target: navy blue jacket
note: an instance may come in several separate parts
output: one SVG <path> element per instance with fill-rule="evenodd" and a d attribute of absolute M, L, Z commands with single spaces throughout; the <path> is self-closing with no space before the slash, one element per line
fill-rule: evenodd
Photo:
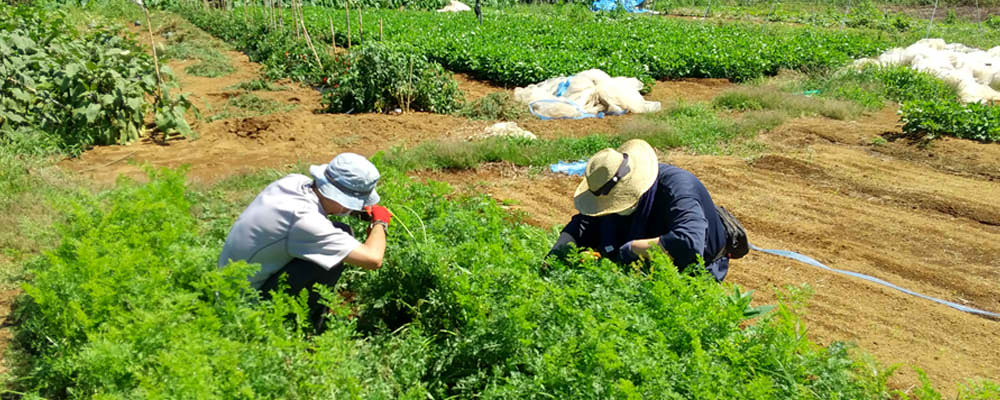
<path fill-rule="evenodd" d="M 613 260 L 618 260 L 618 249 L 628 241 L 659 237 L 659 244 L 672 258 L 680 270 L 697 262 L 696 255 L 701 255 L 705 261 L 707 270 L 720 282 L 725 277 L 729 265 L 727 257 L 715 258 L 725 247 L 725 229 L 706 188 L 692 173 L 675 166 L 660 163 L 658 177 L 650 191 L 656 191 L 648 218 L 642 226 L 635 226 L 634 218 L 641 218 L 638 211 L 628 216 L 614 214 L 597 217 L 576 214 L 564 229 L 552 252 L 557 252 L 573 242 L 580 247 L 588 247 Z"/>

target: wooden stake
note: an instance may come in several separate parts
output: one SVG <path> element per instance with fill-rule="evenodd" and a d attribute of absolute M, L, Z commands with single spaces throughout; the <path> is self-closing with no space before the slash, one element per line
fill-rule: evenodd
<path fill-rule="evenodd" d="M 151 20 L 149 16 L 148 10 L 143 4 L 142 9 L 143 9 L 150 38 L 152 52 L 157 81 L 157 96 L 156 103 L 158 104 L 162 102 L 162 88 L 163 82 L 158 63 L 158 58 L 154 38 L 154 36 L 151 25 Z"/>
<path fill-rule="evenodd" d="M 314 46 L 311 40 L 311 37 L 306 26 L 304 22 L 304 15 L 300 14 L 299 22 L 300 22 L 302 30 L 308 46 L 314 55 L 314 56 L 321 70 L 322 68 L 322 63 Z"/>
<path fill-rule="evenodd" d="M 349 11 L 349 2 L 345 2 L 345 14 L 347 29 L 347 47 L 350 48 L 352 47 L 351 42 L 351 35 L 352 35 L 350 22 Z"/>
<path fill-rule="evenodd" d="M 382 18 L 379 18 L 379 41 L 382 41 L 383 39 L 383 23 Z"/>
<path fill-rule="evenodd" d="M 335 54 L 336 51 L 336 42 L 335 31 L 334 26 L 332 20 L 332 16 L 329 17 L 329 24 L 331 36 L 331 43 Z"/>
<path fill-rule="evenodd" d="M 358 11 L 358 19 L 359 42 L 363 42 L 363 13 L 361 8 L 359 6 Z"/>

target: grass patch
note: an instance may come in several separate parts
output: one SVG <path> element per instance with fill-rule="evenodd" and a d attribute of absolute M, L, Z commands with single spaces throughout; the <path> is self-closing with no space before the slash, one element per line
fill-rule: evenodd
<path fill-rule="evenodd" d="M 459 111 L 459 115 L 472 119 L 479 120 L 489 120 L 516 121 L 528 115 L 527 106 L 514 100 L 508 92 L 504 91 L 490 94 L 474 101 L 468 103 Z"/>
<path fill-rule="evenodd" d="M 271 113 L 286 112 L 294 109 L 296 105 L 282 103 L 278 101 L 263 98 L 251 93 L 243 93 L 230 98 L 224 103 L 222 110 L 207 119 L 213 121 L 232 118 L 243 118 L 266 115 Z"/>
<path fill-rule="evenodd" d="M 838 120 L 846 120 L 860 115 L 863 110 L 862 106 L 847 101 L 802 95 L 788 92 L 774 86 L 745 86 L 725 91 L 713 100 L 713 105 L 718 108 L 740 111 L 749 111 L 770 110 L 783 112 L 792 117 L 817 115 Z"/>
<path fill-rule="evenodd" d="M 265 78 L 258 78 L 253 80 L 243 81 L 225 88 L 227 90 L 257 91 L 284 91 L 290 89 L 286 86 L 278 85 L 272 81 Z"/>
<path fill-rule="evenodd" d="M 586 159 L 601 149 L 608 147 L 616 147 L 630 139 L 637 138 L 645 140 L 655 148 L 664 149 L 684 147 L 698 154 L 727 154 L 744 152 L 759 147 L 749 143 L 751 138 L 761 131 L 773 128 L 784 120 L 784 115 L 772 112 L 756 112 L 734 117 L 721 116 L 705 103 L 683 104 L 661 112 L 638 116 L 624 128 L 621 134 L 594 134 L 582 137 L 531 140 L 527 139 L 495 138 L 472 142 L 464 141 L 427 142 L 412 148 L 397 147 L 389 150 L 385 156 L 385 162 L 393 167 L 405 170 L 447 168 L 467 169 L 489 162 L 506 161 L 522 166 L 541 166 L 561 160 Z"/>
<path fill-rule="evenodd" d="M 958 101 L 955 89 L 930 74 L 913 70 L 907 67 L 884 67 L 869 65 L 860 69 L 848 68 L 827 75 L 811 75 L 800 81 L 791 85 L 790 89 L 803 91 L 816 90 L 821 97 L 831 98 L 851 101 L 870 110 L 875 110 L 883 108 L 886 102 L 905 102 L 913 100 L 937 100 Z"/>
<path fill-rule="evenodd" d="M 154 31 L 167 40 L 167 45 L 159 50 L 163 60 L 198 60 L 199 62 L 186 67 L 185 72 L 193 76 L 206 77 L 219 77 L 227 75 L 235 71 L 235 69 L 227 58 L 219 49 L 229 49 L 227 45 L 175 15 L 164 13 L 155 13 L 158 26 Z"/>
<path fill-rule="evenodd" d="M 191 65 L 185 68 L 185 72 L 190 75 L 202 77 L 209 77 L 211 78 L 225 76 L 235 71 L 235 69 L 226 58 L 211 58 L 209 59 L 202 59 L 199 63 Z"/>
<path fill-rule="evenodd" d="M 79 187 L 58 168 L 51 165 L 62 156 L 54 145 L 47 144 L 50 139 L 44 133 L 19 131 L 0 138 L 0 225 L 5 228 L 0 230 L 0 289 L 5 290 L 19 286 L 25 279 L 23 263 L 42 250 L 48 248 L 58 240 L 58 236 L 51 230 L 51 226 L 60 218 L 60 213 L 54 212 Z"/>

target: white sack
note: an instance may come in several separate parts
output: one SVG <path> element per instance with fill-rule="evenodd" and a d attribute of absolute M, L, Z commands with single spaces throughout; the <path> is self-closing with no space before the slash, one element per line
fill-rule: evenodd
<path fill-rule="evenodd" d="M 550 118 L 580 118 L 587 114 L 597 114 L 602 112 L 608 114 L 619 114 L 627 112 L 640 113 L 660 111 L 661 107 L 659 102 L 646 101 L 639 92 L 643 85 L 638 79 L 625 77 L 612 77 L 597 68 L 580 72 L 570 77 L 558 77 L 514 90 L 514 97 L 517 101 L 529 104 L 535 113 Z M 560 86 L 569 82 L 561 96 L 557 96 Z"/>
<path fill-rule="evenodd" d="M 468 139 L 472 140 L 483 139 L 494 137 L 499 137 L 522 138 L 530 140 L 534 140 L 538 138 L 532 132 L 525 130 L 517 125 L 516 122 L 500 122 L 488 127 L 482 132 L 472 136 Z"/>
<path fill-rule="evenodd" d="M 471 8 L 467 5 L 457 0 L 451 0 L 449 4 L 442 8 L 437 10 L 437 12 L 454 12 L 471 11 Z"/>

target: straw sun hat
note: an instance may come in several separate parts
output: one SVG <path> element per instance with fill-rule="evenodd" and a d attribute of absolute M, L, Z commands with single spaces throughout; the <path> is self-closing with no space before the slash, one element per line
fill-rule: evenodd
<path fill-rule="evenodd" d="M 658 161 L 655 152 L 649 144 L 639 139 L 633 139 L 625 143 L 617 149 L 606 148 L 598 152 L 589 159 L 585 172 L 585 177 L 576 190 L 574 197 L 575 208 L 584 215 L 599 216 L 626 211 L 636 206 L 642 195 L 651 188 L 658 174 Z"/>

